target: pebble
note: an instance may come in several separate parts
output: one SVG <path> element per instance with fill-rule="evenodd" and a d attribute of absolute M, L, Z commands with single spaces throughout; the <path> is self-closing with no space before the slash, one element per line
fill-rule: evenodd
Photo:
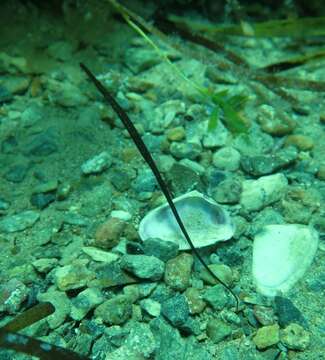
<path fill-rule="evenodd" d="M 143 79 L 136 76 L 132 76 L 127 79 L 127 86 L 128 90 L 138 93 L 144 93 L 149 90 L 156 86 L 155 85 L 155 84 L 149 80 L 147 79 Z"/>
<path fill-rule="evenodd" d="M 309 223 L 312 216 L 313 210 L 313 209 L 306 206 L 299 201 L 285 200 L 284 199 L 281 203 L 282 211 L 282 215 L 283 215 L 286 222 L 291 223 L 307 224 Z"/>
<path fill-rule="evenodd" d="M 322 181 L 325 181 L 325 164 L 321 164 L 319 167 L 319 168 L 317 172 L 317 178 Z"/>
<path fill-rule="evenodd" d="M 210 264 L 208 266 L 215 275 L 228 286 L 231 286 L 233 282 L 233 274 L 231 269 L 229 266 L 222 264 Z M 217 281 L 204 267 L 199 273 L 199 277 L 206 283 L 210 285 L 214 285 L 218 283 L 218 279 Z"/>
<path fill-rule="evenodd" d="M 48 205 L 56 200 L 56 197 L 54 193 L 40 193 L 36 194 L 32 194 L 30 199 L 30 203 L 38 209 L 41 209 L 39 210 L 46 208 Z"/>
<path fill-rule="evenodd" d="M 41 273 L 45 273 L 45 274 L 49 272 L 57 265 L 58 261 L 58 259 L 52 258 L 42 258 L 32 262 L 32 264 L 37 271 Z"/>
<path fill-rule="evenodd" d="M 98 174 L 102 172 L 111 166 L 112 162 L 112 158 L 108 152 L 105 151 L 88 160 L 84 163 L 81 166 L 81 170 L 84 175 L 94 174 Z"/>
<path fill-rule="evenodd" d="M 175 130 L 170 130 L 175 134 L 177 133 L 176 138 L 182 135 L 183 139 L 185 136 L 185 129 L 181 130 L 182 126 L 174 126 L 180 124 L 179 116 L 185 114 L 185 103 L 180 100 L 169 100 L 159 105 L 155 110 L 153 119 L 150 122 L 150 131 L 157 134 L 162 133 L 169 127 L 177 129 Z M 167 135 L 168 133 L 169 130 L 167 130 Z"/>
<path fill-rule="evenodd" d="M 249 133 L 245 133 L 241 134 L 234 138 L 233 145 L 243 156 L 256 156 L 256 154 L 268 154 L 273 152 L 274 146 L 274 141 L 273 137 L 265 133 L 254 128 Z"/>
<path fill-rule="evenodd" d="M 225 180 L 220 182 L 216 187 L 211 190 L 211 195 L 214 200 L 219 203 L 224 204 L 235 204 L 239 203 L 242 190 L 242 183 L 238 178 L 234 177 L 227 177 Z"/>
<path fill-rule="evenodd" d="M 226 338 L 231 335 L 232 331 L 232 330 L 231 326 L 220 320 L 211 318 L 208 322 L 206 328 L 206 332 L 209 338 L 216 344 L 222 341 Z"/>
<path fill-rule="evenodd" d="M 146 192 L 153 192 L 157 186 L 155 177 L 152 172 L 151 169 L 144 169 L 141 171 L 139 171 L 137 177 L 132 181 L 131 186 L 133 190 L 137 193 Z"/>
<path fill-rule="evenodd" d="M 173 142 L 170 146 L 170 153 L 177 159 L 183 159 L 185 158 L 193 160 L 197 158 L 200 154 L 202 150 L 201 146 L 197 143 L 183 142 Z"/>
<path fill-rule="evenodd" d="M 298 149 L 302 151 L 306 151 L 311 150 L 314 146 L 314 142 L 312 138 L 306 135 L 301 135 L 298 134 L 294 135 L 290 135 L 286 138 L 285 142 L 285 145 L 293 145 L 297 147 Z"/>
<path fill-rule="evenodd" d="M 5 76 L 5 77 L 1 79 L 1 84 L 10 94 L 14 94 L 21 95 L 25 93 L 27 91 L 31 81 L 30 77 L 20 76 Z"/>
<path fill-rule="evenodd" d="M 77 50 L 77 47 L 71 42 L 64 41 L 60 40 L 62 41 L 56 41 L 50 44 L 47 49 L 48 54 L 54 58 L 59 60 L 66 61 L 71 59 L 72 57 L 73 51 Z"/>
<path fill-rule="evenodd" d="M 93 309 L 104 301 L 104 297 L 99 289 L 93 288 L 89 288 L 79 293 L 76 297 L 72 299 L 71 304 L 71 310 L 70 315 L 74 320 L 79 321 L 83 319 L 91 309 Z"/>
<path fill-rule="evenodd" d="M 127 66 L 134 74 L 138 74 L 144 71 L 149 69 L 155 65 L 159 64 L 162 60 L 160 58 L 154 50 L 145 48 L 138 47 L 136 48 L 130 48 L 125 52 L 125 56 L 124 60 Z"/>
<path fill-rule="evenodd" d="M 261 324 L 264 326 L 271 325 L 275 322 L 274 313 L 273 309 L 271 307 L 267 307 L 258 305 L 255 305 L 253 309 L 254 315 L 259 322 Z"/>
<path fill-rule="evenodd" d="M 175 162 L 176 162 L 174 158 L 170 155 L 166 155 L 162 154 L 163 155 L 158 156 L 157 161 L 158 167 L 161 172 L 163 172 L 168 173 Z"/>
<path fill-rule="evenodd" d="M 284 169 L 291 165 L 295 163 L 298 157 L 298 153 L 295 147 L 289 146 L 285 148 L 280 150 L 273 154 L 261 155 L 247 156 L 243 156 L 241 160 L 241 166 L 244 171 L 249 174 L 254 176 L 258 176 L 271 174 L 279 170 Z"/>
<path fill-rule="evenodd" d="M 183 126 L 179 126 L 167 130 L 166 133 L 167 139 L 170 141 L 181 141 L 185 139 L 186 134 L 185 130 Z"/>
<path fill-rule="evenodd" d="M 15 154 L 17 151 L 18 142 L 15 136 L 11 135 L 10 135 L 3 140 L 1 144 L 1 152 L 5 154 Z"/>
<path fill-rule="evenodd" d="M 53 79 L 47 79 L 47 83 L 45 85 L 48 91 L 48 98 L 50 102 L 64 107 L 80 107 L 86 105 L 88 101 L 88 99 L 81 90 L 80 86 L 71 83 L 66 80 L 60 81 Z"/>
<path fill-rule="evenodd" d="M 22 111 L 21 117 L 20 121 L 24 127 L 28 128 L 36 124 L 36 123 L 41 121 L 44 116 L 46 116 L 45 113 L 44 108 L 37 103 L 31 103 L 27 108 Z"/>
<path fill-rule="evenodd" d="M 203 166 L 195 161 L 193 161 L 189 159 L 183 159 L 179 161 L 179 164 L 184 166 L 190 169 L 196 173 L 196 174 L 201 176 L 202 175 L 204 174 L 205 170 L 204 166 Z"/>
<path fill-rule="evenodd" d="M 206 306 L 206 302 L 203 300 L 202 296 L 202 292 L 196 288 L 192 287 L 190 287 L 185 290 L 184 294 L 187 300 L 189 306 L 189 310 L 191 314 L 200 314 L 204 310 Z"/>
<path fill-rule="evenodd" d="M 262 129 L 267 133 L 274 136 L 283 136 L 291 133 L 294 129 L 296 125 L 296 122 L 287 116 L 280 116 L 274 107 L 269 105 L 261 105 L 258 110 L 257 120 L 261 126 Z"/>
<path fill-rule="evenodd" d="M 249 230 L 249 235 L 253 237 L 261 230 L 264 226 L 274 224 L 284 224 L 285 222 L 283 216 L 277 211 L 270 207 L 266 207 L 266 208 L 261 210 L 254 219 L 253 223 L 250 225 Z"/>
<path fill-rule="evenodd" d="M 49 302 L 53 305 L 55 309 L 54 313 L 47 317 L 46 321 L 50 328 L 51 329 L 55 329 L 62 325 L 66 319 L 70 312 L 71 304 L 69 299 L 67 295 L 63 292 L 51 289 L 50 289 L 45 293 L 41 293 L 37 295 L 37 300 L 41 302 Z"/>
<path fill-rule="evenodd" d="M 246 180 L 242 182 L 243 190 L 241 194 L 240 204 L 248 211 L 255 211 L 263 209 L 264 207 L 282 199 L 285 195 L 288 186 L 288 182 L 286 178 L 282 173 L 272 175 L 264 176 L 256 180 Z"/>
<path fill-rule="evenodd" d="M 112 252 L 110 252 L 104 251 L 95 247 L 88 246 L 86 247 L 82 247 L 82 251 L 86 254 L 93 260 L 98 262 L 109 263 L 116 261 L 119 257 L 119 255 Z"/>
<path fill-rule="evenodd" d="M 153 317 L 156 317 L 160 315 L 161 311 L 161 304 L 157 301 L 150 299 L 144 299 L 140 301 L 140 307 L 147 313 Z"/>
<path fill-rule="evenodd" d="M 78 289 L 83 287 L 96 276 L 92 271 L 88 270 L 86 266 L 84 261 L 78 260 L 72 264 L 57 268 L 54 273 L 53 277 L 55 283 L 59 290 L 65 291 L 73 289 Z"/>
<path fill-rule="evenodd" d="M 167 178 L 172 185 L 175 193 L 180 194 L 188 192 L 197 188 L 201 182 L 200 177 L 196 171 L 180 163 L 174 163 L 171 168 L 167 174 Z"/>
<path fill-rule="evenodd" d="M 292 323 L 296 323 L 302 326 L 307 327 L 307 322 L 303 315 L 298 308 L 294 305 L 290 299 L 281 296 L 277 296 L 274 298 L 275 310 L 278 318 L 278 322 L 281 327 L 283 327 L 287 326 Z"/>
<path fill-rule="evenodd" d="M 235 171 L 239 169 L 240 163 L 240 158 L 241 156 L 237 149 L 228 146 L 220 149 L 216 151 L 213 155 L 212 161 L 214 166 L 219 169 L 229 171 Z"/>
<path fill-rule="evenodd" d="M 117 295 L 111 299 L 107 300 L 98 306 L 95 310 L 94 315 L 97 317 L 101 318 L 103 322 L 107 323 L 110 325 L 120 325 L 124 323 L 131 318 L 132 314 L 132 303 L 128 297 L 124 295 Z"/>
<path fill-rule="evenodd" d="M 21 183 L 25 178 L 30 167 L 30 165 L 25 163 L 20 163 L 22 164 L 16 164 L 10 167 L 7 172 L 5 172 L 3 176 L 7 181 L 15 183 Z"/>
<path fill-rule="evenodd" d="M 47 156 L 54 153 L 58 151 L 58 148 L 56 140 L 53 131 L 47 130 L 46 131 L 33 137 L 31 141 L 27 144 L 23 150 L 24 154 L 30 156 L 30 155 L 44 157 L 42 156 Z"/>
<path fill-rule="evenodd" d="M 1 52 L 0 55 L 0 61 L 2 69 L 3 70 L 7 73 L 15 73 L 19 72 L 20 73 L 24 73 L 28 72 L 28 62 L 26 58 L 22 57 L 9 55 L 5 52 Z"/>
<path fill-rule="evenodd" d="M 7 282 L 3 282 L 0 286 L 0 312 L 6 312 L 10 314 L 14 314 L 18 312 L 21 307 L 22 303 L 27 299 L 29 292 L 28 287 L 22 282 L 16 278 L 12 278 Z"/>
<path fill-rule="evenodd" d="M 132 179 L 136 176 L 135 175 L 134 171 L 129 168 L 125 166 L 118 166 L 110 170 L 110 180 L 111 182 L 117 190 L 123 192 L 129 189 L 131 186 Z"/>
<path fill-rule="evenodd" d="M 189 315 L 189 307 L 186 300 L 185 296 L 181 294 L 176 294 L 176 295 L 168 299 L 163 302 L 161 307 L 161 311 L 164 317 L 168 319 L 172 325 L 176 327 L 180 327 L 186 323 L 188 319 Z"/>
<path fill-rule="evenodd" d="M 33 188 L 32 193 L 46 193 L 56 191 L 58 186 L 58 181 L 55 179 L 39 184 Z"/>
<path fill-rule="evenodd" d="M 121 260 L 121 268 L 130 272 L 138 277 L 142 279 L 149 279 L 153 281 L 160 280 L 164 274 L 165 266 L 164 262 L 153 256 L 141 255 L 124 255 Z"/>
<path fill-rule="evenodd" d="M 4 212 L 9 209 L 10 205 L 10 203 L 4 199 L 2 198 L 0 198 L 0 212 L 1 216 L 3 211 Z"/>
<path fill-rule="evenodd" d="M 118 218 L 111 217 L 104 223 L 99 226 L 96 231 L 95 236 L 94 245 L 104 249 L 110 249 L 117 245 L 119 242 L 125 226 L 125 222 Z"/>
<path fill-rule="evenodd" d="M 227 292 L 227 290 L 222 285 L 218 284 L 206 290 L 203 294 L 203 298 L 213 309 L 214 310 L 221 310 L 227 306 L 229 302 L 229 298 Z"/>
<path fill-rule="evenodd" d="M 264 326 L 258 329 L 256 334 L 253 338 L 253 341 L 256 346 L 259 350 L 265 349 L 273 345 L 276 345 L 280 340 L 279 324 L 274 324 L 274 325 Z"/>
<path fill-rule="evenodd" d="M 110 215 L 113 218 L 117 218 L 121 220 L 126 222 L 130 220 L 131 220 L 132 216 L 129 212 L 121 210 L 113 210 Z"/>
<path fill-rule="evenodd" d="M 63 221 L 64 224 L 66 224 L 74 226 L 85 227 L 89 225 L 89 219 L 75 212 L 69 211 L 68 212 L 64 214 Z"/>
<path fill-rule="evenodd" d="M 150 256 L 151 255 L 156 257 L 165 262 L 177 256 L 179 246 L 175 242 L 169 241 L 162 241 L 161 239 L 157 238 L 147 238 L 143 243 L 143 250 L 145 254 L 146 255 Z"/>
<path fill-rule="evenodd" d="M 124 342 L 123 346 L 135 352 L 136 356 L 140 355 L 142 359 L 148 359 L 153 358 L 153 352 L 157 349 L 157 344 L 154 336 L 150 328 L 150 324 L 139 322 L 134 321 L 133 323 L 127 324 L 128 334 Z M 118 357 L 117 360 L 126 359 L 136 359 L 133 357 L 126 356 L 128 357 Z"/>
<path fill-rule="evenodd" d="M 307 349 L 309 347 L 310 343 L 310 335 L 308 331 L 304 330 L 304 328 L 298 324 L 293 323 L 289 325 L 285 328 L 286 329 L 281 330 L 280 335 L 281 342 L 288 348 L 294 350 L 303 351 Z"/>
<path fill-rule="evenodd" d="M 39 218 L 40 216 L 39 212 L 38 212 L 31 210 L 27 210 L 18 214 L 5 217 L 5 218 L 0 220 L 0 231 L 6 233 L 11 233 L 25 230 L 27 228 L 32 227 Z"/>
<path fill-rule="evenodd" d="M 173 289 L 177 291 L 183 291 L 187 289 L 190 284 L 190 279 L 194 260 L 192 254 L 182 253 L 176 257 L 167 261 L 165 271 L 164 280 L 167 285 Z"/>
<path fill-rule="evenodd" d="M 0 103 L 1 105 L 5 103 L 10 102 L 13 98 L 13 94 L 11 94 L 7 88 L 1 85 L 0 86 Z"/>
<path fill-rule="evenodd" d="M 213 149 L 219 147 L 225 146 L 230 138 L 230 136 L 229 132 L 226 128 L 222 123 L 223 122 L 219 121 L 216 128 L 212 130 L 208 130 L 208 122 L 205 123 L 206 128 L 203 137 L 202 143 L 204 148 L 209 149 Z"/>

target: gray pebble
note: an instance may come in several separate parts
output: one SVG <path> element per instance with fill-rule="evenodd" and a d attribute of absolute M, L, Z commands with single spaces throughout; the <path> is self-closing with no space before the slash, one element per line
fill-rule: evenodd
<path fill-rule="evenodd" d="M 142 279 L 148 279 L 156 281 L 162 278 L 164 271 L 165 266 L 163 262 L 157 258 L 153 256 L 141 255 L 124 255 L 121 260 L 121 268 L 126 270 L 132 273 L 138 277 Z"/>

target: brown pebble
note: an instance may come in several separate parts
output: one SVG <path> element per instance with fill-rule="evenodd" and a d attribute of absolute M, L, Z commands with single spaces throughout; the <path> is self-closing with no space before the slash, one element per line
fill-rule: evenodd
<path fill-rule="evenodd" d="M 320 113 L 320 122 L 323 124 L 325 124 L 325 112 L 321 112 L 323 113 Z"/>
<path fill-rule="evenodd" d="M 95 243 L 94 245 L 104 249 L 110 249 L 118 244 L 120 240 L 121 236 L 126 225 L 124 221 L 120 219 L 112 217 L 98 227 L 95 234 Z"/>
<path fill-rule="evenodd" d="M 296 146 L 299 150 L 305 151 L 309 150 L 313 148 L 314 144 L 313 140 L 309 136 L 296 134 L 298 135 L 289 135 L 286 139 L 285 144 L 288 145 L 292 145 Z"/>
<path fill-rule="evenodd" d="M 320 180 L 325 181 L 325 164 L 322 164 L 322 166 L 321 164 L 317 173 L 317 178 Z"/>

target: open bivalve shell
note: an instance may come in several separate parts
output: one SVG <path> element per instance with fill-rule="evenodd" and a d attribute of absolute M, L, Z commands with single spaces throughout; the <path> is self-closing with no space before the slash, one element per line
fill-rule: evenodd
<path fill-rule="evenodd" d="M 218 204 L 212 199 L 204 195 L 197 191 L 193 191 L 178 197 L 173 200 L 177 210 L 193 243 L 195 248 L 200 248 L 211 245 L 221 241 L 225 241 L 229 239 L 233 236 L 235 228 L 228 213 Z M 171 241 L 178 244 L 180 250 L 189 250 L 190 246 L 183 235 L 167 203 L 149 212 L 141 221 L 139 227 L 139 235 L 143 241 L 149 238 L 159 238 L 164 241 Z"/>

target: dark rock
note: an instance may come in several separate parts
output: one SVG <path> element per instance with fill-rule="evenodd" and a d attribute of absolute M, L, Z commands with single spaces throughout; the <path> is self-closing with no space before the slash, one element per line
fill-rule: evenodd
<path fill-rule="evenodd" d="M 258 176 L 271 174 L 279 170 L 287 167 L 291 165 L 296 161 L 298 154 L 296 148 L 292 147 L 288 147 L 281 150 L 274 154 L 270 154 L 255 156 L 243 156 L 241 160 L 241 165 L 244 171 L 249 174 L 254 176 Z"/>
<path fill-rule="evenodd" d="M 28 165 L 24 164 L 17 164 L 13 166 L 4 174 L 4 177 L 7 181 L 15 183 L 19 183 L 23 181 L 27 174 L 29 167 Z"/>
<path fill-rule="evenodd" d="M 163 315 L 169 320 L 172 325 L 176 327 L 180 327 L 184 325 L 187 321 L 189 316 L 189 307 L 186 300 L 185 296 L 180 294 L 178 294 L 163 302 L 161 310 Z"/>
<path fill-rule="evenodd" d="M 156 257 L 165 262 L 177 256 L 179 247 L 176 243 L 169 241 L 162 241 L 161 239 L 157 238 L 149 238 L 143 242 L 143 249 L 145 254 L 150 256 L 151 255 Z"/>
<path fill-rule="evenodd" d="M 55 193 L 38 193 L 36 194 L 32 194 L 30 201 L 32 205 L 39 209 L 43 209 L 48 206 L 48 205 L 54 201 L 55 201 L 56 197 Z"/>
<path fill-rule="evenodd" d="M 131 185 L 131 181 L 132 179 L 129 173 L 130 172 L 127 172 L 125 168 L 119 167 L 114 167 L 110 172 L 110 177 L 109 177 L 111 182 L 117 190 L 123 192 L 129 189 Z"/>
<path fill-rule="evenodd" d="M 242 186 L 240 180 L 235 178 L 227 178 L 227 179 L 221 182 L 220 183 L 216 188 L 212 190 L 212 195 L 213 199 L 219 203 L 226 204 L 235 204 L 239 202 L 240 200 L 240 195 L 242 190 Z"/>
<path fill-rule="evenodd" d="M 173 189 L 175 193 L 180 194 L 188 192 L 195 189 L 199 188 L 201 184 L 200 177 L 196 172 L 188 167 L 178 163 L 174 163 L 171 168 L 167 175 L 167 179 L 172 185 Z"/>
<path fill-rule="evenodd" d="M 306 329 L 308 328 L 308 324 L 306 320 L 303 316 L 299 309 L 287 298 L 282 297 L 280 296 L 276 296 L 274 300 L 275 308 L 278 318 L 278 322 L 281 327 L 285 327 L 292 323 L 296 323 L 301 325 L 302 326 Z"/>
<path fill-rule="evenodd" d="M 16 138 L 12 135 L 10 135 L 2 142 L 1 147 L 1 152 L 5 154 L 10 154 L 14 153 L 17 147 L 18 143 Z"/>
<path fill-rule="evenodd" d="M 5 102 L 10 102 L 13 98 L 13 96 L 11 92 L 5 87 L 4 86 L 0 86 L 0 104 L 7 103 Z"/>
<path fill-rule="evenodd" d="M 42 156 L 47 156 L 58 151 L 58 147 L 52 131 L 48 130 L 46 132 L 37 135 L 29 142 L 24 150 L 25 155 Z"/>

